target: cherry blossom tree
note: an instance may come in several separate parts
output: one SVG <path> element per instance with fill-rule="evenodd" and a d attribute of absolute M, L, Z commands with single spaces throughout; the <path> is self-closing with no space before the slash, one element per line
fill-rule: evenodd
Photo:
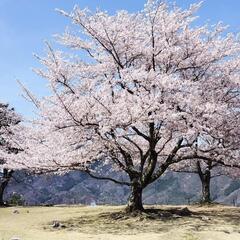
<path fill-rule="evenodd" d="M 184 161 L 177 165 L 173 166 L 173 170 L 178 172 L 193 173 L 198 174 L 201 181 L 202 189 L 202 196 L 201 203 L 210 203 L 212 199 L 211 200 L 210 187 L 212 178 L 220 176 L 225 175 L 229 176 L 233 178 L 238 177 L 239 179 L 240 169 L 240 161 L 239 163 L 240 155 L 239 147 L 240 145 L 240 130 L 239 126 L 240 122 L 239 105 L 240 101 L 239 97 L 239 93 L 234 90 L 231 94 L 232 96 L 227 98 L 225 101 L 228 101 L 229 105 L 228 108 L 228 112 L 225 112 L 224 119 L 222 122 L 225 125 L 214 126 L 209 132 L 203 131 L 199 136 L 194 146 L 196 153 L 199 157 L 197 160 L 191 161 Z M 232 98 L 233 94 L 234 94 L 234 98 Z"/>
<path fill-rule="evenodd" d="M 106 180 L 129 186 L 131 190 L 127 211 L 143 210 L 142 195 L 144 188 L 159 178 L 174 164 L 205 157 L 199 155 L 194 146 L 198 144 L 199 135 L 209 134 L 213 131 L 219 134 L 218 129 L 223 125 L 231 103 L 227 99 L 231 96 L 233 102 L 236 97 L 233 92 L 239 88 L 239 57 L 240 43 L 234 35 L 225 33 L 226 28 L 222 25 L 194 27 L 195 14 L 201 4 L 193 4 L 186 10 L 157 1 L 148 1 L 143 11 L 136 13 L 120 11 L 113 15 L 100 11 L 93 13 L 88 10 L 75 7 L 71 13 L 59 12 L 73 21 L 73 29 L 67 31 L 62 35 L 57 36 L 57 40 L 70 50 L 64 52 L 54 50 L 48 43 L 46 57 L 37 57 L 44 67 L 35 71 L 47 80 L 51 95 L 39 100 L 28 94 L 39 110 L 39 116 L 32 121 L 32 126 L 21 135 L 21 140 L 24 150 L 16 165 L 47 172 L 77 170 L 84 171 L 94 178 Z M 104 174 L 102 170 L 106 164 L 111 165 L 113 170 L 125 174 L 121 180 Z M 214 161 L 222 161 L 222 157 L 226 153 L 223 148 L 219 148 L 220 153 L 214 157 Z"/>
<path fill-rule="evenodd" d="M 6 104 L 0 103 L 0 165 L 0 206 L 4 205 L 3 195 L 6 188 L 13 175 L 13 169 L 8 169 L 7 166 L 7 160 L 6 156 L 11 153 L 16 154 L 18 150 L 17 148 L 12 147 L 8 140 L 8 139 L 12 137 L 14 133 L 12 132 L 11 127 L 19 123 L 20 121 L 20 116 L 16 114 L 13 108 L 8 108 L 10 107 Z"/>
<path fill-rule="evenodd" d="M 213 178 L 219 177 L 224 175 L 233 178 L 237 177 L 238 178 L 239 178 L 240 166 L 239 164 L 232 164 L 215 161 L 213 160 L 215 159 L 207 158 L 207 156 L 205 161 L 203 156 L 202 158 L 196 159 L 193 161 L 184 161 L 177 165 L 178 166 L 173 166 L 172 169 L 176 172 L 185 173 L 196 174 L 198 175 L 201 182 L 201 191 L 202 193 L 200 202 L 203 204 L 208 204 L 212 202 L 211 193 L 211 183 Z"/>

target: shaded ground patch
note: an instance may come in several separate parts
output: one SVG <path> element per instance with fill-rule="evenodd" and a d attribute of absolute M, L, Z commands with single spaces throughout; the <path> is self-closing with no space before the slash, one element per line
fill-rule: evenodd
<path fill-rule="evenodd" d="M 214 231 L 222 232 L 228 234 L 235 232 L 235 233 L 239 233 L 239 240 L 240 238 L 240 209 L 230 210 L 220 206 L 197 206 L 186 208 L 188 207 L 165 207 L 159 208 L 148 208 L 143 212 L 137 212 L 129 214 L 124 211 L 109 211 L 98 213 L 94 212 L 93 214 L 83 215 L 79 217 L 66 220 L 61 222 L 59 228 L 53 229 L 50 223 L 44 228 L 51 231 L 60 231 L 63 229 L 66 231 L 77 231 L 90 234 L 101 234 L 132 235 L 143 233 L 160 233 L 172 231 L 175 227 L 184 229 L 187 231 L 195 232 Z"/>

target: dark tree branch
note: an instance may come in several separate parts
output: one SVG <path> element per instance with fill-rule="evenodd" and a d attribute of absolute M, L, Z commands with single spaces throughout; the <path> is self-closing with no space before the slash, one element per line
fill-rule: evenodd
<path fill-rule="evenodd" d="M 146 135 L 140 131 L 134 126 L 132 126 L 132 128 L 137 134 L 138 135 L 144 138 L 145 140 L 150 141 L 150 138 Z"/>
<path fill-rule="evenodd" d="M 85 172 L 91 177 L 95 179 L 102 180 L 112 181 L 113 182 L 118 184 L 123 185 L 131 186 L 131 183 L 122 181 L 119 181 L 115 179 L 109 177 L 105 177 L 97 176 L 91 173 L 90 170 L 86 170 Z"/>

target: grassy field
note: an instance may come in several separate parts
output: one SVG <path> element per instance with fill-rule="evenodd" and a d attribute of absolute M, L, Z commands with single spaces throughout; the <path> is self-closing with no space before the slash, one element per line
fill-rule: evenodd
<path fill-rule="evenodd" d="M 191 216 L 180 216 L 176 214 L 169 213 L 169 211 L 175 211 L 180 207 L 168 206 L 155 206 L 156 209 L 161 209 L 156 216 L 147 214 L 128 217 L 123 214 L 123 207 L 102 206 L 94 207 L 75 206 L 43 207 L 24 207 L 4 208 L 0 209 L 0 240 L 9 240 L 13 239 L 28 240 L 76 240 L 80 239 L 87 240 L 141 240 L 145 239 L 158 240 L 233 240 L 240 240 L 240 208 L 227 207 L 215 205 L 210 207 L 190 206 L 187 208 L 192 212 Z M 53 228 L 53 221 L 59 222 L 61 227 Z"/>

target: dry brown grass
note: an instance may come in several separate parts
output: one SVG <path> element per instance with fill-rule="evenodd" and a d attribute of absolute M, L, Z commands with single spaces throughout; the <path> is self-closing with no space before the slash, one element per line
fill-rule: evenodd
<path fill-rule="evenodd" d="M 86 240 L 90 239 L 109 240 L 138 240 L 149 239 L 153 240 L 157 239 L 168 240 L 240 240 L 240 208 L 228 207 L 219 205 L 205 206 L 199 206 L 188 206 L 189 210 L 193 213 L 189 216 L 179 216 L 178 210 L 184 206 L 154 206 L 155 210 L 150 213 L 138 214 L 134 216 L 125 215 L 122 207 L 103 206 L 93 207 L 73 206 L 18 208 L 19 214 L 13 213 L 16 208 L 10 208 L 0 209 L 0 240 L 10 240 L 13 236 L 18 237 L 22 240 L 69 240 L 82 239 Z M 60 221 L 60 228 L 53 228 L 52 224 L 54 220 Z"/>

